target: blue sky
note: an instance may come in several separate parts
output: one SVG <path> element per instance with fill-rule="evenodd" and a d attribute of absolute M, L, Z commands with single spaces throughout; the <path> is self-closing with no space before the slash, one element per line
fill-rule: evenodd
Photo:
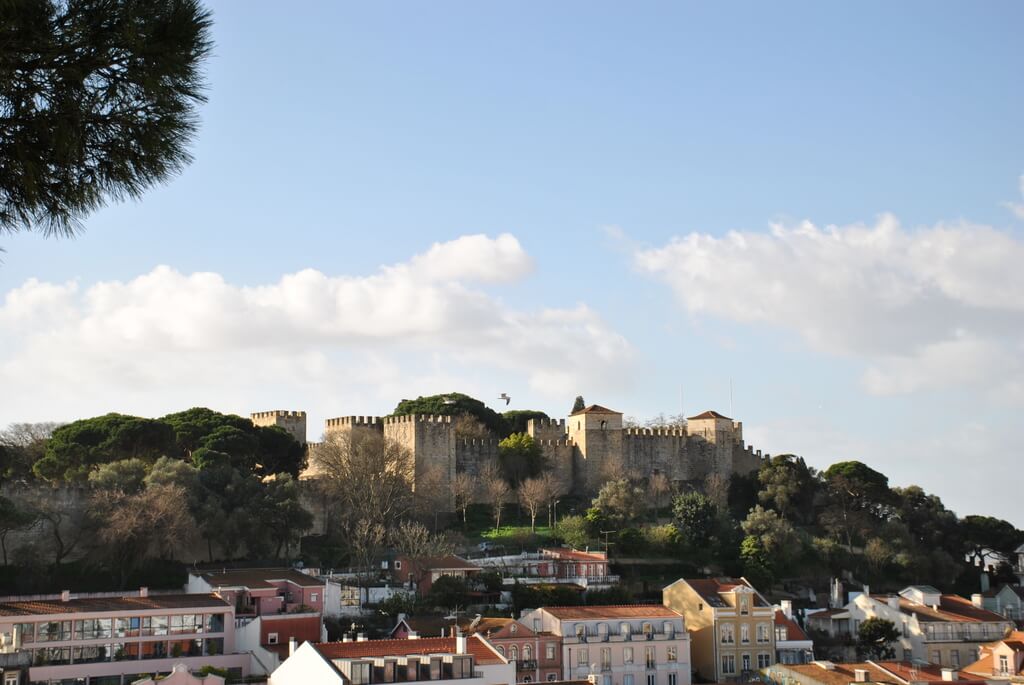
<path fill-rule="evenodd" d="M 1023 7 L 1020 3 L 594 3 L 298 3 L 214 2 L 215 48 L 194 162 L 182 175 L 137 201 L 96 212 L 76 241 L 5 235 L 0 286 L 0 422 L 73 418 L 114 410 L 154 415 L 196 404 L 237 412 L 275 408 L 307 409 L 314 439 L 328 415 L 386 413 L 403 397 L 460 389 L 488 400 L 508 391 L 515 406 L 563 414 L 577 393 L 642 419 L 683 409 L 731 411 L 744 422 L 748 441 L 767 451 L 801 453 L 817 466 L 856 457 L 887 473 L 895 484 L 920 483 L 959 512 L 997 513 L 1021 525 L 1016 484 L 999 474 L 1019 466 L 1018 415 L 1024 400 L 1024 284 L 1017 265 L 1024 256 Z"/>

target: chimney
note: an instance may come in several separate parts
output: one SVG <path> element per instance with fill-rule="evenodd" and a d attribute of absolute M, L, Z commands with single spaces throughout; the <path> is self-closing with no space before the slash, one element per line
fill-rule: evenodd
<path fill-rule="evenodd" d="M 349 633 L 343 633 L 342 638 L 342 642 L 344 643 L 348 643 L 352 641 Z"/>
<path fill-rule="evenodd" d="M 977 608 L 983 608 L 983 595 L 979 593 L 975 593 L 971 595 L 971 603 Z"/>
<path fill-rule="evenodd" d="M 467 654 L 467 640 L 466 636 L 460 634 L 455 637 L 456 654 Z"/>
<path fill-rule="evenodd" d="M 868 671 L 865 669 L 854 669 L 855 677 L 855 682 L 862 683 L 869 682 L 868 677 Z"/>
<path fill-rule="evenodd" d="M 66 602 L 70 601 L 71 597 L 71 593 L 70 590 L 64 590 L 61 594 L 61 600 L 62 602 Z"/>
<path fill-rule="evenodd" d="M 142 598 L 148 598 L 148 587 L 144 586 L 142 586 L 139 590 L 139 597 Z"/>
<path fill-rule="evenodd" d="M 990 578 L 988 572 L 982 572 L 980 576 L 980 588 L 982 593 L 988 592 L 990 589 Z"/>
<path fill-rule="evenodd" d="M 356 641 L 359 642 L 363 642 L 367 641 L 367 638 L 365 633 L 358 633 L 357 636 Z"/>
<path fill-rule="evenodd" d="M 957 670 L 950 668 L 941 668 L 942 678 L 943 681 L 956 681 L 960 678 Z"/>
<path fill-rule="evenodd" d="M 793 609 L 792 600 L 781 600 L 781 609 L 786 618 L 791 620 L 793 617 Z"/>
<path fill-rule="evenodd" d="M 407 639 L 413 640 L 415 639 L 419 639 L 420 637 L 417 631 L 410 631 L 407 636 Z"/>
<path fill-rule="evenodd" d="M 866 597 L 870 597 L 870 586 L 866 584 L 864 584 L 862 588 L 862 592 Z"/>
<path fill-rule="evenodd" d="M 290 637 L 288 645 L 289 649 L 288 653 L 289 656 L 293 655 L 297 647 L 297 641 L 295 637 Z"/>

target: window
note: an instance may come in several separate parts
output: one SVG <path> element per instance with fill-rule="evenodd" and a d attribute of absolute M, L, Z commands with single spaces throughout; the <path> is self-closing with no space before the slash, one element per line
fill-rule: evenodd
<path fill-rule="evenodd" d="M 751 658 L 749 653 L 744 653 L 741 658 L 742 666 L 742 670 L 747 671 L 751 670 Z"/>
<path fill-rule="evenodd" d="M 642 625 L 642 631 L 647 639 L 651 639 L 653 632 L 653 628 L 652 624 L 648 622 L 644 622 Z"/>
<path fill-rule="evenodd" d="M 588 649 L 582 648 L 578 650 L 578 657 L 577 662 L 578 666 L 589 666 L 589 656 Z"/>
<path fill-rule="evenodd" d="M 759 623 L 757 626 L 757 643 L 768 643 L 770 640 L 769 624 L 765 623 Z"/>
<path fill-rule="evenodd" d="M 668 675 L 668 685 L 677 685 L 677 674 L 674 672 L 670 672 Z"/>
<path fill-rule="evenodd" d="M 625 647 L 623 651 L 623 664 L 633 664 L 633 647 Z"/>
<path fill-rule="evenodd" d="M 654 673 L 648 673 L 646 679 L 647 685 L 656 685 L 656 674 Z"/>
<path fill-rule="evenodd" d="M 960 657 L 960 653 L 958 649 L 953 649 L 950 654 L 951 660 L 951 666 L 955 668 L 959 668 L 961 664 Z"/>
<path fill-rule="evenodd" d="M 678 648 L 675 646 L 667 646 L 667 662 L 677 662 L 678 658 Z"/>
<path fill-rule="evenodd" d="M 523 646 L 523 657 L 524 661 L 528 661 L 532 660 L 533 655 L 532 654 L 532 649 L 531 645 L 527 644 Z"/>
<path fill-rule="evenodd" d="M 602 681 L 603 679 L 603 685 L 612 685 L 612 676 L 610 675 L 604 675 Z"/>
<path fill-rule="evenodd" d="M 973 663 L 979 660 L 979 653 L 977 648 L 972 648 L 968 650 L 968 663 Z"/>
<path fill-rule="evenodd" d="M 771 664 L 770 654 L 762 652 L 758 654 L 758 668 L 761 669 L 768 668 Z"/>
<path fill-rule="evenodd" d="M 517 631 L 517 624 L 513 622 L 513 623 L 510 624 L 510 633 L 514 635 Z"/>
<path fill-rule="evenodd" d="M 782 642 L 788 640 L 788 628 L 785 626 L 777 626 L 775 630 L 776 635 L 775 636 L 777 642 Z"/>
<path fill-rule="evenodd" d="M 72 631 L 72 621 L 54 621 L 52 622 L 42 622 L 38 624 L 36 639 L 38 642 L 59 641 L 71 640 Z"/>
<path fill-rule="evenodd" d="M 496 648 L 499 653 L 502 657 L 506 657 L 506 652 L 504 647 L 500 645 L 497 645 Z"/>
<path fill-rule="evenodd" d="M 938 650 L 932 650 L 932 663 L 936 665 L 941 666 L 942 662 L 941 652 Z"/>
<path fill-rule="evenodd" d="M 1009 663 L 1007 655 L 999 655 L 999 675 L 1009 675 Z"/>
<path fill-rule="evenodd" d="M 634 685 L 634 678 L 633 674 L 625 674 L 623 677 L 623 685 Z"/>
<path fill-rule="evenodd" d="M 315 593 L 311 593 L 310 598 L 311 602 L 317 602 L 318 600 L 318 593 L 314 592 Z"/>
<path fill-rule="evenodd" d="M 13 626 L 14 629 L 20 633 L 22 645 L 34 642 L 34 636 L 35 632 L 33 623 L 18 623 Z"/>
<path fill-rule="evenodd" d="M 704 607 L 703 603 L 698 603 L 698 611 L 703 611 Z"/>
<path fill-rule="evenodd" d="M 655 668 L 655 647 L 646 647 L 645 650 L 645 658 L 646 668 L 650 669 Z"/>
<path fill-rule="evenodd" d="M 402 568 L 402 563 L 399 559 L 394 562 L 395 570 L 401 570 Z"/>
<path fill-rule="evenodd" d="M 585 626 L 582 624 L 577 624 L 575 627 L 575 633 L 577 637 L 581 639 L 585 637 Z"/>
<path fill-rule="evenodd" d="M 532 683 L 532 678 L 529 676 L 525 676 L 522 678 L 522 682 L 525 683 Z"/>
<path fill-rule="evenodd" d="M 740 596 L 739 600 L 740 608 L 740 612 L 743 616 L 749 614 L 749 598 L 746 596 Z"/>
<path fill-rule="evenodd" d="M 4 685 L 18 685 L 19 679 L 19 673 L 9 673 L 5 675 Z"/>
<path fill-rule="evenodd" d="M 602 670 L 610 670 L 611 666 L 611 652 L 610 648 L 601 648 L 601 666 Z"/>
<path fill-rule="evenodd" d="M 720 630 L 720 636 L 722 644 L 733 644 L 735 641 L 734 625 L 726 623 L 721 625 Z"/>
<path fill-rule="evenodd" d="M 722 674 L 736 674 L 735 656 L 733 655 L 722 655 Z"/>
<path fill-rule="evenodd" d="M 672 638 L 674 634 L 674 627 L 673 622 L 667 621 L 663 623 L 663 632 L 667 637 Z"/>
<path fill-rule="evenodd" d="M 518 661 L 519 657 L 518 647 L 516 645 L 512 645 L 509 649 L 509 661 Z"/>
<path fill-rule="evenodd" d="M 279 634 L 275 632 L 268 634 L 268 644 L 274 645 L 278 643 L 279 638 Z"/>
<path fill-rule="evenodd" d="M 541 623 L 539 618 L 534 618 L 533 621 L 533 630 L 538 633 L 541 629 Z"/>
<path fill-rule="evenodd" d="M 548 660 L 555 660 L 555 643 L 545 643 L 545 658 Z"/>
<path fill-rule="evenodd" d="M 547 677 L 548 682 L 553 682 L 557 680 L 557 674 L 553 673 L 549 673 Z"/>
<path fill-rule="evenodd" d="M 631 625 L 627 622 L 621 622 L 620 625 L 620 634 L 624 637 L 628 638 L 631 634 Z"/>
<path fill-rule="evenodd" d="M 749 624 L 741 624 L 740 629 L 741 643 L 746 644 L 750 643 Z"/>

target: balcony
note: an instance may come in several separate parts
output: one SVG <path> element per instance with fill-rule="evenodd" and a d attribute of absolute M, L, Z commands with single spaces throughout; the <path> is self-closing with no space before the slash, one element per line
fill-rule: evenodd
<path fill-rule="evenodd" d="M 516 662 L 516 666 L 517 670 L 535 670 L 537 667 L 537 661 L 532 659 L 530 660 L 520 660 Z"/>

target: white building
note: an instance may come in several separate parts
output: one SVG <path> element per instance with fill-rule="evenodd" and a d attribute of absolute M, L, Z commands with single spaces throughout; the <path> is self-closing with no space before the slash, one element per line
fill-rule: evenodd
<path fill-rule="evenodd" d="M 580 680 L 593 676 L 597 685 L 691 685 L 690 640 L 681 614 L 661 605 L 619 605 L 602 606 L 547 607 L 525 612 L 519 621 L 539 634 L 549 633 L 562 638 L 562 680 Z"/>
<path fill-rule="evenodd" d="M 453 685 L 515 685 L 515 668 L 484 639 L 478 636 L 459 637 L 392 640 L 364 640 L 352 642 L 306 643 L 296 649 L 270 676 L 269 685 L 376 685 L 382 683 L 449 683 Z"/>

